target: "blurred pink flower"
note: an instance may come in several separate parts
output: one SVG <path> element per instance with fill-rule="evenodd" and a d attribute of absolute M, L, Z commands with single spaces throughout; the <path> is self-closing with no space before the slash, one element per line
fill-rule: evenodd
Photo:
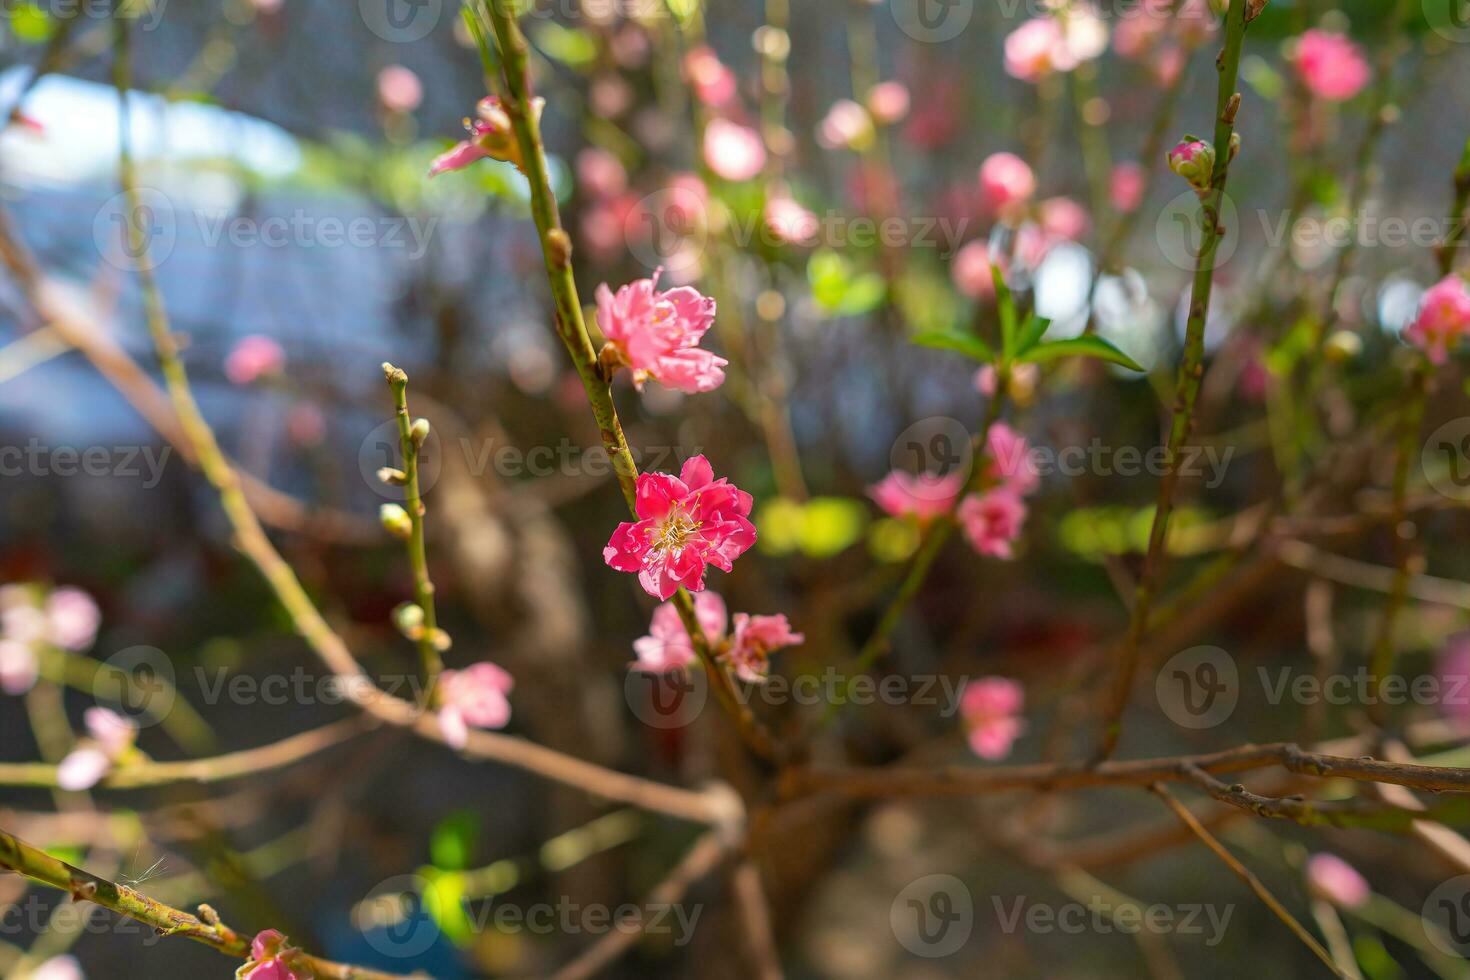
<path fill-rule="evenodd" d="M 1371 70 L 1357 45 L 1344 36 L 1317 29 L 1307 30 L 1298 40 L 1292 58 L 1295 68 L 1304 85 L 1313 95 L 1328 101 L 1344 101 L 1357 95 L 1367 84 L 1371 76 Z"/>
<path fill-rule="evenodd" d="M 377 75 L 377 89 L 379 98 L 384 106 L 392 111 L 405 113 L 413 111 L 421 104 L 423 96 L 423 88 L 419 77 L 411 70 L 401 65 L 395 64 L 382 68 Z"/>
<path fill-rule="evenodd" d="M 508 672 L 493 663 L 479 662 L 463 670 L 446 670 L 441 674 L 438 686 L 440 701 L 438 716 L 439 727 L 448 745 L 461 750 L 468 741 L 468 728 L 499 729 L 509 723 L 511 707 L 508 697 L 514 686 L 514 680 Z"/>
<path fill-rule="evenodd" d="M 35 968 L 27 975 L 29 980 L 85 980 L 79 962 L 68 954 L 47 959 Z"/>
<path fill-rule="evenodd" d="M 908 87 L 901 82 L 891 80 L 877 84 L 869 91 L 866 101 L 868 110 L 873 120 L 880 125 L 891 125 L 900 121 L 908 115 L 911 104 L 911 97 Z"/>
<path fill-rule="evenodd" d="M 1448 639 L 1436 658 L 1436 672 L 1441 692 L 1438 705 L 1441 714 L 1462 731 L 1470 732 L 1470 631 L 1455 633 Z"/>
<path fill-rule="evenodd" d="M 661 673 L 682 668 L 694 662 L 696 655 L 691 639 L 674 604 L 666 601 L 656 608 L 651 619 L 649 635 L 635 640 L 633 646 L 638 659 L 631 667 L 635 669 L 653 673 Z M 727 624 L 727 611 L 725 602 L 719 594 L 710 589 L 693 595 L 696 616 L 711 648 L 716 647 L 723 639 Z"/>
<path fill-rule="evenodd" d="M 325 436 L 327 425 L 326 417 L 319 406 L 309 401 L 292 406 L 285 421 L 287 433 L 292 442 L 298 446 L 306 447 L 319 445 Z"/>
<path fill-rule="evenodd" d="M 1183 70 L 1187 62 L 1187 57 L 1182 49 L 1172 44 L 1159 50 L 1152 60 L 1152 69 L 1161 86 L 1168 87 L 1173 85 Z"/>
<path fill-rule="evenodd" d="M 994 281 L 988 244 L 984 239 L 976 239 L 961 247 L 951 262 L 951 279 L 960 293 L 972 299 L 986 299 L 994 295 Z"/>
<path fill-rule="evenodd" d="M 623 165 L 615 155 L 601 148 L 589 147 L 579 153 L 576 160 L 576 170 L 580 189 L 589 197 L 598 198 L 612 197 L 624 193 L 628 184 L 628 175 Z"/>
<path fill-rule="evenodd" d="M 734 631 L 727 658 L 739 678 L 750 683 L 763 683 L 769 675 L 769 655 L 779 649 L 803 643 L 805 635 L 793 632 L 785 615 L 750 615 L 737 612 L 734 616 Z"/>
<path fill-rule="evenodd" d="M 767 200 L 763 214 L 765 226 L 778 241 L 799 244 L 810 244 L 814 242 L 820 229 L 820 219 L 812 212 L 788 196 L 776 196 Z"/>
<path fill-rule="evenodd" d="M 137 735 L 137 726 L 135 722 L 108 708 L 94 706 L 85 710 L 83 717 L 85 726 L 91 738 L 114 760 L 119 759 L 131 749 Z"/>
<path fill-rule="evenodd" d="M 749 180 L 760 173 L 766 162 L 766 152 L 759 134 L 751 128 L 723 119 L 714 119 L 707 125 L 703 145 L 704 157 L 711 170 L 724 179 L 733 182 Z"/>
<path fill-rule="evenodd" d="M 1012 210 L 1025 204 L 1036 191 L 1036 183 L 1034 175 L 1029 165 L 1017 155 L 1007 152 L 991 154 L 982 164 L 979 171 L 979 183 L 985 204 L 998 211 Z"/>
<path fill-rule="evenodd" d="M 715 321 L 716 301 L 685 285 L 661 292 L 656 290 L 661 268 L 650 277 L 621 287 L 615 295 L 604 283 L 597 288 L 597 322 L 612 351 L 603 357 L 632 369 L 635 384 L 640 387 L 648 379 L 689 394 L 707 392 L 723 384 L 726 360 L 696 346 Z"/>
<path fill-rule="evenodd" d="M 18 696 L 28 692 L 34 685 L 38 677 L 38 663 L 34 649 L 27 644 L 9 638 L 0 640 L 0 689 L 7 694 Z"/>
<path fill-rule="evenodd" d="M 668 600 L 681 585 L 693 592 L 703 591 L 706 568 L 710 565 L 728 572 L 733 562 L 756 541 L 756 529 L 748 519 L 753 499 L 723 478 L 715 480 L 709 463 L 702 454 L 686 460 L 678 477 L 665 473 L 643 473 L 638 477 L 636 495 L 636 522 L 624 522 L 615 530 L 603 552 L 605 562 L 615 570 L 637 573 L 643 589 L 660 600 Z"/>
<path fill-rule="evenodd" d="M 1405 340 L 1423 350 L 1433 363 L 1442 364 L 1446 362 L 1450 350 L 1470 333 L 1470 288 L 1461 276 L 1452 273 L 1431 287 L 1423 294 L 1415 320 L 1402 332 Z"/>
<path fill-rule="evenodd" d="M 723 107 L 732 101 L 736 95 L 737 81 L 734 74 L 708 45 L 700 45 L 689 50 L 684 59 L 684 74 L 698 100 L 708 106 L 716 108 Z"/>
<path fill-rule="evenodd" d="M 1360 873 L 1339 857 L 1326 853 L 1319 853 L 1311 856 L 1307 861 L 1306 874 L 1311 890 L 1320 897 L 1346 908 L 1356 908 L 1365 905 L 1371 896 L 1371 886 Z"/>
<path fill-rule="evenodd" d="M 1120 57 L 1131 59 L 1141 58 L 1152 50 L 1167 32 L 1170 24 L 1172 0 L 1146 0 L 1131 11 L 1120 12 L 1113 33 L 1113 48 Z"/>
<path fill-rule="evenodd" d="M 896 469 L 868 489 L 868 495 L 884 512 L 895 518 L 913 517 L 923 524 L 950 513 L 964 485 L 965 475 L 958 470 L 944 477 L 928 472 L 915 475 Z"/>
<path fill-rule="evenodd" d="M 1035 83 L 1058 71 L 1066 71 L 1074 67 L 1066 48 L 1063 32 L 1056 19 L 1050 16 L 1041 16 L 1027 20 L 1007 36 L 1004 45 L 1004 61 L 1006 73 L 1022 81 Z"/>
<path fill-rule="evenodd" d="M 89 734 L 58 764 L 57 785 L 63 789 L 73 791 L 85 790 L 95 785 L 120 761 L 131 752 L 137 735 L 137 724 L 109 709 L 95 706 L 86 710 L 83 720 Z"/>
<path fill-rule="evenodd" d="M 95 639 L 102 618 L 97 605 L 85 591 L 74 587 L 62 587 L 53 591 L 47 598 L 44 611 L 48 624 L 48 640 L 56 646 L 73 651 L 82 651 L 91 646 Z"/>
<path fill-rule="evenodd" d="M 1113 208 L 1121 213 L 1133 212 L 1141 205 L 1146 188 L 1146 175 L 1142 165 L 1128 160 L 1115 166 L 1110 177 L 1110 197 Z"/>
<path fill-rule="evenodd" d="M 477 103 L 475 119 L 466 118 L 463 123 L 470 136 L 431 161 L 429 173 L 430 178 L 446 172 L 461 170 L 482 159 L 494 159 L 511 163 L 523 170 L 524 160 L 509 117 L 497 96 L 488 96 Z M 538 97 L 531 101 L 531 111 L 539 120 L 545 101 Z"/>
<path fill-rule="evenodd" d="M 957 515 L 965 535 L 974 550 L 981 555 L 1010 560 L 1013 556 L 1012 543 L 1019 538 L 1027 511 L 1026 506 L 1013 490 L 1003 486 L 984 493 L 971 493 L 960 503 Z"/>
<path fill-rule="evenodd" d="M 1040 222 L 1043 232 L 1051 238 L 1056 240 L 1079 241 L 1086 237 L 1091 227 L 1091 220 L 1086 208 L 1073 199 L 1065 197 L 1053 197 L 1040 203 Z"/>
<path fill-rule="evenodd" d="M 264 335 L 251 335 L 243 338 L 236 344 L 226 357 L 224 368 L 227 379 L 235 385 L 248 385 L 262 377 L 279 374 L 284 370 L 285 354 L 279 343 Z"/>
<path fill-rule="evenodd" d="M 987 437 L 987 451 L 986 476 L 1004 489 L 1019 497 L 1028 496 L 1036 490 L 1039 484 L 1040 475 L 1026 438 L 1004 422 L 996 422 L 990 427 Z"/>
<path fill-rule="evenodd" d="M 1019 717 L 1024 701 L 1023 687 L 1013 680 L 997 677 L 983 677 L 967 683 L 961 696 L 960 711 L 968 733 L 969 744 L 976 755 L 988 760 L 999 760 L 1009 755 L 1013 743 L 1024 728 L 1024 720 Z"/>
<path fill-rule="evenodd" d="M 819 144 L 828 150 L 845 149 L 862 150 L 871 143 L 874 133 L 873 118 L 863 106 L 850 99 L 841 99 L 834 103 L 817 127 L 817 139 Z"/>
<path fill-rule="evenodd" d="M 301 950 L 288 945 L 287 937 L 277 930 L 269 929 L 257 934 L 251 943 L 251 959 L 236 972 L 239 980 L 311 980 L 315 973 L 306 965 L 297 963 Z"/>

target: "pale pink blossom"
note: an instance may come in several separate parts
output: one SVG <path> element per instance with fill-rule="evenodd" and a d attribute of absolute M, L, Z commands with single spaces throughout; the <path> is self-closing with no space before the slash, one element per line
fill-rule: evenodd
<path fill-rule="evenodd" d="M 651 277 L 623 286 L 614 294 L 605 283 L 597 287 L 597 322 L 612 351 L 603 355 L 605 360 L 630 367 L 638 388 L 649 378 L 667 387 L 690 394 L 712 391 L 723 383 L 726 360 L 696 346 L 715 321 L 716 301 L 685 285 L 661 292 L 656 288 L 662 269 L 658 269 Z"/>
<path fill-rule="evenodd" d="M 597 147 L 588 147 L 577 155 L 576 165 L 579 187 L 588 196 L 594 198 L 610 198 L 621 194 L 626 190 L 628 183 L 627 171 L 617 157 L 608 151 Z"/>
<path fill-rule="evenodd" d="M 1089 5 L 1082 3 L 1075 3 L 1060 16 L 1064 54 L 1053 58 L 1059 71 L 1068 71 L 1082 63 L 1096 59 L 1107 49 L 1109 34 L 1107 25 Z"/>
<path fill-rule="evenodd" d="M 423 96 L 423 88 L 419 77 L 410 69 L 402 65 L 394 64 L 382 68 L 377 75 L 377 87 L 379 98 L 383 105 L 392 111 L 405 113 L 413 111 L 421 104 Z"/>
<path fill-rule="evenodd" d="M 1146 188 L 1146 174 L 1142 166 L 1135 162 L 1129 161 L 1115 165 L 1110 178 L 1110 197 L 1113 208 L 1121 213 L 1133 212 L 1141 205 Z"/>
<path fill-rule="evenodd" d="M 86 592 L 74 587 L 62 587 L 53 591 L 47 598 L 44 611 L 47 621 L 47 639 L 56 646 L 73 651 L 84 651 L 95 641 L 101 618 L 100 612 L 96 604 Z"/>
<path fill-rule="evenodd" d="M 1371 897 L 1371 886 L 1360 873 L 1345 861 L 1333 854 L 1319 853 L 1311 856 L 1307 861 L 1306 873 L 1310 889 L 1320 897 L 1346 908 L 1356 908 L 1365 905 Z"/>
<path fill-rule="evenodd" d="M 298 446 L 306 447 L 317 446 L 323 441 L 327 428 L 327 420 L 321 408 L 316 403 L 306 402 L 292 406 L 287 416 L 285 425 L 287 434 L 291 441 Z"/>
<path fill-rule="evenodd" d="M 1168 87 L 1174 84 L 1187 63 L 1187 58 L 1183 50 L 1179 46 L 1169 45 L 1159 50 L 1152 60 L 1152 69 L 1161 86 Z"/>
<path fill-rule="evenodd" d="M 101 780 L 120 762 L 132 753 L 137 733 L 137 724 L 107 708 L 91 707 L 84 714 L 84 723 L 89 734 L 58 765 L 57 784 L 61 789 L 75 791 L 89 789 Z"/>
<path fill-rule="evenodd" d="M 438 719 L 440 730 L 447 744 L 461 750 L 467 743 L 469 728 L 501 729 L 510 721 L 511 707 L 508 697 L 514 686 L 514 680 L 508 672 L 493 663 L 479 662 L 463 670 L 446 670 L 441 674 L 438 685 L 439 704 Z"/>
<path fill-rule="evenodd" d="M 987 760 L 998 760 L 1009 755 L 1013 743 L 1025 727 L 1024 720 L 1019 717 L 1024 701 L 1023 687 L 1013 680 L 997 677 L 983 677 L 967 683 L 961 696 L 960 711 L 968 732 L 968 741 L 975 754 Z"/>
<path fill-rule="evenodd" d="M 263 377 L 277 375 L 284 370 L 285 352 L 278 342 L 271 338 L 261 335 L 250 335 L 241 339 L 227 355 L 224 367 L 225 375 L 230 382 L 237 385 L 247 385 Z"/>
<path fill-rule="evenodd" d="M 955 255 L 951 264 L 951 278 L 958 292 L 972 299 L 988 299 L 994 295 L 994 280 L 988 243 L 982 239 L 976 239 L 961 247 Z"/>
<path fill-rule="evenodd" d="M 638 659 L 631 667 L 650 673 L 660 673 L 680 669 L 694 662 L 696 658 L 696 651 L 675 605 L 670 601 L 656 607 L 651 620 L 649 634 L 634 641 L 634 649 Z M 711 648 L 717 647 L 724 637 L 727 625 L 727 610 L 723 598 L 711 589 L 693 595 L 696 617 Z"/>
<path fill-rule="evenodd" d="M 18 696 L 28 692 L 34 685 L 38 677 L 39 667 L 35 651 L 30 645 L 11 639 L 0 639 L 0 689 L 7 694 Z"/>
<path fill-rule="evenodd" d="M 1086 208 L 1073 199 L 1065 197 L 1053 197 L 1040 203 L 1040 222 L 1043 232 L 1054 240 L 1080 241 L 1087 236 L 1091 227 L 1091 220 Z"/>
<path fill-rule="evenodd" d="M 736 96 L 737 82 L 734 74 L 708 45 L 700 45 L 693 48 L 684 56 L 684 74 L 698 100 L 708 106 L 718 108 L 729 104 Z"/>
<path fill-rule="evenodd" d="M 790 197 L 782 195 L 769 198 L 764 207 L 763 217 L 766 228 L 777 241 L 799 244 L 809 244 L 816 239 L 820 226 L 820 219 L 812 212 Z"/>
<path fill-rule="evenodd" d="M 524 170 L 524 160 L 508 114 L 497 96 L 488 96 L 477 103 L 475 119 L 463 119 L 469 137 L 438 156 L 431 163 L 428 176 L 433 177 L 446 172 L 461 170 L 482 159 L 492 159 L 509 162 Z M 544 107 L 544 100 L 538 97 L 531 100 L 531 111 L 538 120 Z"/>
<path fill-rule="evenodd" d="M 785 615 L 752 615 L 737 613 L 733 616 L 734 626 L 732 641 L 726 657 L 740 679 L 750 683 L 763 683 L 769 675 L 769 655 L 779 649 L 804 643 L 804 635 L 793 632 Z"/>
<path fill-rule="evenodd" d="M 1312 29 L 1305 32 L 1297 41 L 1292 60 L 1295 68 L 1304 85 L 1313 95 L 1328 101 L 1344 101 L 1357 95 L 1367 84 L 1371 76 L 1371 69 L 1357 45 L 1345 36 L 1317 29 Z"/>
<path fill-rule="evenodd" d="M 0 636 L 13 641 L 29 645 L 45 641 L 49 630 L 47 619 L 43 611 L 31 603 L 28 596 L 0 610 Z"/>
<path fill-rule="evenodd" d="M 251 943 L 251 959 L 237 970 L 237 980 L 311 980 L 315 974 L 308 964 L 301 961 L 301 950 L 289 945 L 286 936 L 273 928 L 257 934 Z"/>
<path fill-rule="evenodd" d="M 1172 15 L 1172 0 L 1145 0 L 1132 11 L 1120 14 L 1112 36 L 1113 48 L 1120 57 L 1131 59 L 1141 58 L 1152 50 L 1167 33 Z"/>
<path fill-rule="evenodd" d="M 707 458 L 698 454 L 685 462 L 678 477 L 665 473 L 642 473 L 637 480 L 635 509 L 638 520 L 618 525 L 603 552 L 605 562 L 615 570 L 636 573 L 645 591 L 661 600 L 668 600 L 681 586 L 695 592 L 704 590 L 707 565 L 729 572 L 735 560 L 756 541 L 756 529 L 748 519 L 753 498 L 721 478 L 716 481 Z"/>
<path fill-rule="evenodd" d="M 816 135 L 819 144 L 828 150 L 847 149 L 862 150 L 871 143 L 874 133 L 874 120 L 866 108 L 851 99 L 841 99 L 834 103 L 818 125 Z"/>
<path fill-rule="evenodd" d="M 979 183 L 984 203 L 995 210 L 1001 211 L 1012 210 L 1027 203 L 1036 191 L 1036 181 L 1030 166 L 1017 155 L 1007 152 L 1000 152 L 991 155 L 983 162 L 979 171 Z"/>
<path fill-rule="evenodd" d="M 1470 631 L 1452 634 L 1436 658 L 1436 673 L 1443 693 L 1438 702 L 1439 712 L 1462 731 L 1470 732 Z"/>
<path fill-rule="evenodd" d="M 1008 560 L 1014 557 L 1012 544 L 1019 538 L 1027 511 L 1026 504 L 1010 489 L 1003 486 L 984 493 L 973 493 L 965 497 L 958 507 L 957 516 L 967 540 L 978 554 Z"/>
<path fill-rule="evenodd" d="M 704 157 L 711 170 L 724 179 L 734 183 L 751 179 L 761 173 L 766 161 L 766 150 L 758 133 L 749 127 L 723 119 L 713 119 L 706 128 L 703 144 Z"/>
<path fill-rule="evenodd" d="M 87 709 L 83 714 L 84 725 L 90 736 L 102 750 L 115 760 L 120 759 L 132 748 L 137 735 L 137 726 L 135 722 L 108 708 L 95 706 Z"/>
<path fill-rule="evenodd" d="M 868 93 L 866 101 L 868 111 L 875 122 L 880 125 L 891 125 L 900 121 L 908 115 L 911 105 L 911 97 L 908 87 L 901 82 L 890 80 L 875 85 Z"/>
<path fill-rule="evenodd" d="M 987 447 L 986 478 L 1019 497 L 1030 495 L 1039 485 L 1040 475 L 1026 438 L 1004 422 L 994 422 L 987 433 Z"/>
<path fill-rule="evenodd" d="M 1470 287 L 1463 278 L 1456 274 L 1450 274 L 1423 293 L 1415 320 L 1402 332 L 1405 340 L 1423 350 L 1434 364 L 1444 364 L 1450 351 L 1470 334 Z"/>
<path fill-rule="evenodd" d="M 923 524 L 950 513 L 964 485 L 964 474 L 958 470 L 945 476 L 927 472 L 915 475 L 901 470 L 893 470 L 879 482 L 868 488 L 868 495 L 886 513 L 896 518 L 913 517 Z"/>
<path fill-rule="evenodd" d="M 84 976 L 79 963 L 75 958 L 69 955 L 62 955 L 45 960 L 27 975 L 30 980 L 85 980 Z"/>
<path fill-rule="evenodd" d="M 1006 72 L 1021 81 L 1036 83 L 1059 71 L 1069 71 L 1075 66 L 1067 49 L 1063 30 L 1054 17 L 1041 16 L 1027 20 L 1008 35 L 1004 44 L 1004 63 Z"/>

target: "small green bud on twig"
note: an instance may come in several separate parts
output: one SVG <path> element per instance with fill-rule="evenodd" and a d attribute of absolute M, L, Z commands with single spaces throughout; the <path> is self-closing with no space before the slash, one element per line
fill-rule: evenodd
<path fill-rule="evenodd" d="M 380 521 L 385 530 L 394 536 L 403 540 L 407 540 L 412 536 L 413 526 L 411 519 L 407 512 L 398 504 L 387 503 L 380 506 Z"/>
<path fill-rule="evenodd" d="M 413 422 L 410 433 L 413 443 L 415 447 L 421 447 L 429 436 L 430 432 L 430 424 L 426 418 L 418 418 Z"/>
<path fill-rule="evenodd" d="M 401 486 L 405 484 L 407 480 L 407 475 L 401 470 L 391 467 L 382 467 L 377 472 L 377 477 L 382 483 L 397 486 Z"/>
<path fill-rule="evenodd" d="M 403 635 L 410 639 L 417 639 L 421 634 L 425 617 L 424 609 L 414 602 L 407 602 L 399 605 L 393 610 L 392 617 L 394 624 Z"/>

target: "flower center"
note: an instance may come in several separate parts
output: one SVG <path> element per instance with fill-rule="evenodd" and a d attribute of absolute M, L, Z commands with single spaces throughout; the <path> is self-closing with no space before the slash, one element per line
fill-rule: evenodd
<path fill-rule="evenodd" d="M 652 551 L 661 556 L 676 553 L 684 547 L 687 540 L 700 526 L 686 511 L 677 506 L 670 509 L 663 519 L 656 524 L 649 534 Z"/>

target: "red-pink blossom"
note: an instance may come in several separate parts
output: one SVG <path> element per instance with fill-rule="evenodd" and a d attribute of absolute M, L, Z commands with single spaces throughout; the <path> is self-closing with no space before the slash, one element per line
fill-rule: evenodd
<path fill-rule="evenodd" d="M 1019 538 L 1027 512 L 1026 504 L 1009 488 L 1002 486 L 984 493 L 971 493 L 959 505 L 957 516 L 966 537 L 974 550 L 981 555 L 1009 560 L 1014 557 L 1012 543 Z"/>
<path fill-rule="evenodd" d="M 982 239 L 976 239 L 961 247 L 951 262 L 951 278 L 956 288 L 964 295 L 972 299 L 986 299 L 994 295 L 994 280 L 988 243 Z"/>
<path fill-rule="evenodd" d="M 983 200 L 991 208 L 1000 211 L 1010 210 L 1025 204 L 1036 191 L 1036 181 L 1030 166 L 1017 155 L 1007 152 L 991 154 L 983 163 L 979 171 L 979 182 Z"/>
<path fill-rule="evenodd" d="M 1326 853 L 1318 853 L 1309 858 L 1306 867 L 1306 873 L 1310 889 L 1320 897 L 1346 908 L 1356 908 L 1365 905 L 1371 897 L 1371 886 L 1358 871 L 1339 857 Z"/>
<path fill-rule="evenodd" d="M 752 179 L 762 171 L 766 161 L 766 150 L 758 133 L 749 127 L 723 119 L 713 119 L 706 128 L 703 144 L 704 157 L 711 170 L 725 180 L 736 182 Z"/>
<path fill-rule="evenodd" d="M 632 368 L 635 385 L 640 387 L 649 378 L 665 386 L 690 394 L 712 391 L 723 383 L 726 360 L 696 346 L 715 321 L 716 301 L 685 285 L 661 292 L 657 288 L 661 268 L 650 277 L 623 286 L 614 294 L 605 283 L 597 287 L 597 322 L 612 351 L 612 361 Z"/>
<path fill-rule="evenodd" d="M 708 459 L 698 454 L 685 462 L 678 477 L 665 473 L 643 473 L 637 479 L 635 509 L 638 520 L 618 525 L 603 552 L 605 562 L 616 570 L 637 573 L 641 585 L 651 595 L 667 601 L 681 586 L 695 592 L 704 590 L 707 565 L 729 572 L 735 560 L 756 541 L 756 529 L 748 519 L 753 499 L 723 478 L 715 480 Z"/>
<path fill-rule="evenodd" d="M 482 159 L 494 159 L 509 162 L 524 170 L 523 157 L 508 114 L 498 98 L 494 96 L 488 96 L 477 103 L 475 119 L 465 118 L 463 123 L 470 136 L 431 161 L 429 176 L 462 169 Z M 538 120 L 544 106 L 544 100 L 538 97 L 531 100 L 531 112 Z"/>
<path fill-rule="evenodd" d="M 249 384 L 263 377 L 279 374 L 284 370 L 285 354 L 280 344 L 271 338 L 261 335 L 251 335 L 243 338 L 235 345 L 226 357 L 224 368 L 227 379 L 237 385 Z"/>
<path fill-rule="evenodd" d="M 1110 197 L 1113 208 L 1121 213 L 1133 212 L 1141 205 L 1146 188 L 1146 175 L 1142 165 L 1128 160 L 1115 166 L 1110 177 Z"/>
<path fill-rule="evenodd" d="M 1292 60 L 1296 70 L 1303 83 L 1312 94 L 1327 101 L 1344 101 L 1357 95 L 1367 84 L 1371 76 L 1371 68 L 1355 43 L 1341 35 L 1318 29 L 1307 30 L 1298 40 Z"/>
<path fill-rule="evenodd" d="M 737 81 L 734 74 L 708 45 L 700 45 L 689 50 L 684 59 L 684 74 L 698 100 L 708 106 L 716 108 L 723 107 L 732 101 L 736 95 Z"/>
<path fill-rule="evenodd" d="M 385 107 L 393 111 L 405 113 L 410 112 L 419 106 L 423 97 L 423 89 L 421 81 L 413 71 L 401 65 L 394 64 L 385 67 L 379 71 L 377 78 L 377 87 L 379 98 Z"/>
<path fill-rule="evenodd" d="M 652 673 L 660 673 L 680 669 L 694 662 L 696 653 L 690 636 L 673 602 L 664 602 L 656 608 L 651 619 L 649 634 L 634 641 L 634 649 L 638 659 L 632 666 L 636 669 Z M 717 647 L 724 637 L 728 621 L 726 604 L 719 594 L 711 590 L 695 593 L 693 598 L 696 616 L 711 648 Z"/>
<path fill-rule="evenodd" d="M 733 616 L 734 626 L 732 641 L 726 657 L 738 676 L 749 683 L 761 683 L 769 676 L 769 655 L 779 649 L 803 643 L 805 635 L 793 632 L 785 615 L 752 615 L 737 613 Z"/>
<path fill-rule="evenodd" d="M 1442 364 L 1447 360 L 1450 350 L 1470 334 L 1470 288 L 1462 277 L 1452 273 L 1428 289 L 1423 296 L 1415 319 L 1403 332 L 1404 339 L 1425 351 L 1433 363 Z"/>
<path fill-rule="evenodd" d="M 1030 495 L 1039 486 L 1040 474 L 1031 453 L 1030 446 L 1025 437 L 1004 422 L 996 422 L 990 428 L 987 435 L 987 449 L 986 478 L 1019 497 Z"/>
<path fill-rule="evenodd" d="M 468 739 L 468 728 L 501 729 L 510 721 L 511 708 L 508 696 L 514 686 L 514 680 L 508 672 L 493 663 L 481 662 L 462 670 L 446 670 L 441 674 L 438 686 L 439 701 L 438 722 L 446 743 L 455 748 L 463 748 Z"/>
<path fill-rule="evenodd" d="M 867 108 L 873 120 L 880 125 L 891 125 L 900 121 L 909 114 L 911 103 L 909 88 L 900 81 L 890 80 L 875 85 L 868 93 L 866 101 Z"/>
<path fill-rule="evenodd" d="M 927 523 L 952 511 L 964 484 L 964 474 L 958 470 L 944 476 L 928 472 L 915 475 L 901 470 L 894 470 L 868 489 L 868 494 L 883 511 L 894 517 L 914 517 L 921 523 Z"/>
<path fill-rule="evenodd" d="M 960 711 L 968 732 L 968 740 L 972 750 L 979 756 L 988 760 L 997 760 L 1009 755 L 1013 743 L 1024 728 L 1024 720 L 1019 717 L 1024 701 L 1024 691 L 1020 684 L 1012 680 L 999 677 L 983 677 L 967 683 L 961 696 Z"/>
<path fill-rule="evenodd" d="M 242 980 L 312 980 L 314 973 L 308 965 L 301 961 L 301 950 L 289 945 L 286 936 L 273 928 L 257 933 L 251 944 L 251 959 L 238 970 L 236 976 Z"/>

